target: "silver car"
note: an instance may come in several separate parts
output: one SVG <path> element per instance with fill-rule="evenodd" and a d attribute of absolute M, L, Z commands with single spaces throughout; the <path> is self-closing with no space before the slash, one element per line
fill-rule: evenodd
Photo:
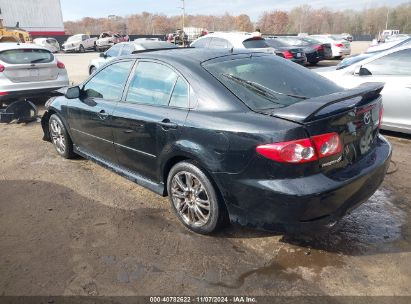
<path fill-rule="evenodd" d="M 107 62 L 117 57 L 129 55 L 135 52 L 160 49 L 177 48 L 177 46 L 171 43 L 163 41 L 141 40 L 136 40 L 132 42 L 124 42 L 116 44 L 109 49 L 105 52 L 100 54 L 100 57 L 95 59 L 91 60 L 88 68 L 89 74 L 93 74 L 99 67 L 103 65 Z"/>
<path fill-rule="evenodd" d="M 60 46 L 58 42 L 55 38 L 35 38 L 37 39 L 33 39 L 33 43 L 37 45 L 42 46 L 46 48 L 52 52 L 52 53 L 56 53 L 60 51 Z"/>
<path fill-rule="evenodd" d="M 69 79 L 64 64 L 56 59 L 54 55 L 46 48 L 32 44 L 2 43 L 0 46 L 0 103 L 12 101 L 22 98 L 35 97 L 42 96 L 47 97 L 50 92 L 65 86 L 69 86 Z"/>
<path fill-rule="evenodd" d="M 384 111 L 381 128 L 383 129 L 411 134 L 411 46 L 403 46 L 382 52 L 354 63 L 348 66 L 333 67 L 313 70 L 317 73 L 335 82 L 339 85 L 346 88 L 352 88 L 366 82 L 384 82 L 385 86 L 381 93 L 383 98 Z"/>

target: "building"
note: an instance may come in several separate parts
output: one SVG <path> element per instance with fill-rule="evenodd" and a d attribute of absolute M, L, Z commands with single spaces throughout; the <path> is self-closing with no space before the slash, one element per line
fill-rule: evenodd
<path fill-rule="evenodd" d="M 4 26 L 9 27 L 15 27 L 17 26 L 29 32 L 33 36 L 54 36 L 65 35 L 64 26 L 60 0 L 0 0 L 0 17 L 3 21 Z"/>

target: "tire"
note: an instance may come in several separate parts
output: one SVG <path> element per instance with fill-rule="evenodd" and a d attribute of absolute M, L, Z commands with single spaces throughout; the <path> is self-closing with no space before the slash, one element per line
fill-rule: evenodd
<path fill-rule="evenodd" d="M 183 161 L 173 166 L 169 173 L 167 181 L 167 188 L 171 205 L 179 220 L 190 230 L 200 234 L 210 234 L 215 232 L 227 222 L 227 213 L 225 207 L 219 197 L 214 185 L 203 171 L 191 162 Z"/>
<path fill-rule="evenodd" d="M 94 74 L 97 69 L 95 66 L 91 66 L 89 71 L 89 75 L 90 75 Z"/>
<path fill-rule="evenodd" d="M 84 53 L 85 51 L 84 46 L 82 45 L 79 46 L 79 51 L 80 53 Z"/>
<path fill-rule="evenodd" d="M 335 56 L 334 59 L 338 60 L 342 59 L 342 56 Z"/>
<path fill-rule="evenodd" d="M 312 65 L 316 65 L 319 61 L 317 60 L 312 61 L 308 62 Z"/>
<path fill-rule="evenodd" d="M 58 154 L 63 157 L 67 159 L 73 158 L 74 154 L 73 149 L 73 144 L 69 135 L 62 121 L 58 115 L 52 114 L 50 117 L 48 124 L 49 128 L 49 132 L 50 138 Z"/>

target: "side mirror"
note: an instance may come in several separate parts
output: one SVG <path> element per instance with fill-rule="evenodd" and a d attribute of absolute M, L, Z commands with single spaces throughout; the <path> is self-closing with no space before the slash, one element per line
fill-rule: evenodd
<path fill-rule="evenodd" d="M 75 86 L 73 87 L 69 87 L 66 92 L 65 95 L 66 98 L 69 99 L 73 99 L 80 98 L 80 90 L 79 86 Z"/>
<path fill-rule="evenodd" d="M 99 54 L 99 57 L 103 58 L 107 58 L 107 55 L 103 52 Z"/>
<path fill-rule="evenodd" d="M 373 74 L 366 68 L 361 66 L 357 66 L 359 67 L 356 67 L 354 74 L 356 75 L 363 76 L 368 76 Z"/>

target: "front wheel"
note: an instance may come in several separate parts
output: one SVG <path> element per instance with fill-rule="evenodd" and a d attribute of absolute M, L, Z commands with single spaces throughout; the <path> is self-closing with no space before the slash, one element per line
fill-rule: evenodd
<path fill-rule="evenodd" d="M 95 66 L 92 66 L 90 69 L 89 73 L 90 75 L 94 74 L 97 69 Z"/>
<path fill-rule="evenodd" d="M 49 120 L 49 129 L 50 137 L 55 148 L 58 154 L 63 157 L 69 159 L 74 156 L 73 148 L 73 144 L 69 135 L 64 125 L 59 116 L 52 114 Z"/>
<path fill-rule="evenodd" d="M 189 229 L 200 234 L 209 234 L 218 230 L 227 220 L 227 215 L 225 207 L 219 198 L 215 188 L 210 180 L 202 170 L 192 163 L 188 162 L 180 162 L 173 167 L 169 174 L 167 182 L 167 189 L 172 207 L 179 220 Z"/>
<path fill-rule="evenodd" d="M 79 50 L 80 53 L 84 53 L 85 51 L 84 46 L 82 45 L 80 45 Z"/>

